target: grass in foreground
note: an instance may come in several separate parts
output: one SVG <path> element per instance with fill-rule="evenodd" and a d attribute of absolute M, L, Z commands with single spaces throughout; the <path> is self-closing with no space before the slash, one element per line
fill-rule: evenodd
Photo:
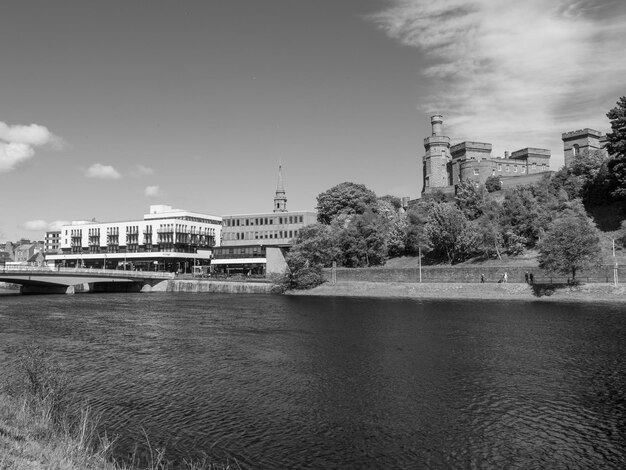
<path fill-rule="evenodd" d="M 113 454 L 115 440 L 98 434 L 96 430 L 98 421 L 87 406 L 78 404 L 69 392 L 70 380 L 60 367 L 48 360 L 46 352 L 39 347 L 27 346 L 15 352 L 15 367 L 3 381 L 0 393 L 0 470 L 166 470 L 177 468 L 192 470 L 240 470 L 238 463 L 214 464 L 207 459 L 191 460 L 175 465 L 165 459 L 165 449 L 152 449 L 146 436 L 149 450 L 149 461 L 139 463 L 134 460 L 129 463 L 114 461 Z"/>

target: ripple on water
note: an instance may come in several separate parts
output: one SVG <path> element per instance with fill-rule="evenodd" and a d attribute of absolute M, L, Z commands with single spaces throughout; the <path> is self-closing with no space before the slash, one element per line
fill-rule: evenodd
<path fill-rule="evenodd" d="M 626 468 L 626 369 L 626 319 L 616 308 L 579 305 L 479 302 L 384 301 L 355 299 L 291 298 L 276 296 L 231 296 L 215 294 L 95 295 L 6 298 L 0 304 L 0 343 L 8 346 L 35 337 L 71 369 L 78 395 L 88 400 L 109 434 L 120 434 L 118 453 L 123 456 L 145 442 L 144 431 L 153 445 L 166 445 L 169 458 L 178 459 L 205 452 L 218 459 L 235 458 L 245 468 Z"/>

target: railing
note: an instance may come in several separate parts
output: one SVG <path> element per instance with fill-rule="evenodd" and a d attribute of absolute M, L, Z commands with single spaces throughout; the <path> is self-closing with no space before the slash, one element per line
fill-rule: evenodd
<path fill-rule="evenodd" d="M 44 266 L 6 266 L 0 266 L 0 274 L 23 273 L 32 273 L 51 274 L 55 273 L 78 274 L 85 274 L 93 276 L 120 277 L 147 278 L 157 278 L 174 279 L 175 273 L 164 272 L 142 271 L 137 271 L 110 269 L 90 268 L 71 268 Z"/>

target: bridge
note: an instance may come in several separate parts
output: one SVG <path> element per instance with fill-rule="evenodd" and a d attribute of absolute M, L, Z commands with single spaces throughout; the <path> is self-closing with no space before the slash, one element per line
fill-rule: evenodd
<path fill-rule="evenodd" d="M 22 266 L 0 266 L 0 282 L 19 284 L 21 293 L 26 294 L 52 294 L 56 293 L 71 294 L 82 292 L 143 292 L 150 291 L 157 284 L 175 277 L 175 273 L 139 271 L 129 271 L 105 269 L 96 269 Z"/>

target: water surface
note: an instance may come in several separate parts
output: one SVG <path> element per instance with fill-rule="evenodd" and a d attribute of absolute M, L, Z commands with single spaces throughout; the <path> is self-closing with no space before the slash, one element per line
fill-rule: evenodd
<path fill-rule="evenodd" d="M 621 305 L 493 301 L 442 301 L 288 297 L 284 296 L 156 293 L 59 296 L 4 296 L 0 302 L 0 364 L 9 362 L 8 348 L 31 340 L 43 345 L 72 372 L 76 392 L 102 414 L 101 428 L 119 436 L 117 456 L 127 456 L 138 443 L 141 452 L 146 432 L 153 446 L 166 445 L 168 458 L 176 460 L 205 453 L 220 461 L 236 458 L 241 468 L 626 468 L 626 313 Z"/>

